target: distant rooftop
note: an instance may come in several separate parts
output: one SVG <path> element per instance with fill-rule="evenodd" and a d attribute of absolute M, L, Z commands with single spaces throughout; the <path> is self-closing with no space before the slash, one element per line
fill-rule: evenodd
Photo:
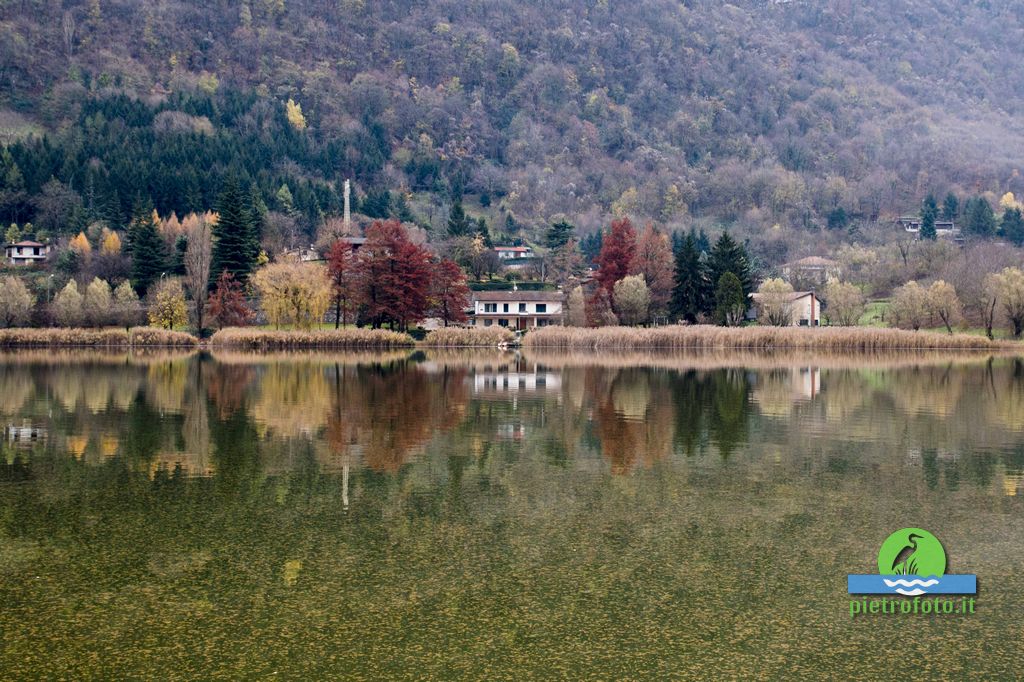
<path fill-rule="evenodd" d="M 559 302 L 564 299 L 564 294 L 559 291 L 548 291 L 521 290 L 517 291 L 476 291 L 471 294 L 474 301 L 514 302 L 523 301 L 544 301 Z"/>

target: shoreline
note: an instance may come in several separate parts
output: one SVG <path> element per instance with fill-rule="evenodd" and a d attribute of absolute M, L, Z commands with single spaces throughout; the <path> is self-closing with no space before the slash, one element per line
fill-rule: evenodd
<path fill-rule="evenodd" d="M 431 331 L 424 340 L 416 341 L 407 333 L 365 328 L 303 332 L 229 327 L 204 340 L 187 333 L 147 327 L 126 329 L 44 328 L 0 329 L 0 349 L 131 349 L 158 348 L 265 352 L 353 350 L 362 351 L 419 349 L 430 350 L 456 350 L 541 351 L 545 353 L 624 353 L 650 352 L 660 354 L 733 352 L 764 355 L 809 352 L 852 355 L 934 353 L 953 352 L 969 354 L 1024 354 L 1024 342 L 1011 340 L 991 340 L 977 335 L 918 332 L 884 328 L 834 327 L 821 328 L 727 327 L 674 325 L 654 328 L 614 327 L 593 328 L 551 327 L 532 330 L 520 339 L 510 329 L 454 327 Z"/>

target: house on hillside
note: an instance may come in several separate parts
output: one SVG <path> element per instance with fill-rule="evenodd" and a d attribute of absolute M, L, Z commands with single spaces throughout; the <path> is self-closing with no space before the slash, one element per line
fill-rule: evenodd
<path fill-rule="evenodd" d="M 493 249 L 502 265 L 506 268 L 514 270 L 523 269 L 533 264 L 535 257 L 532 248 L 523 246 L 495 246 Z"/>
<path fill-rule="evenodd" d="M 838 262 L 826 258 L 815 256 L 810 256 L 783 265 L 781 269 L 784 278 L 791 283 L 798 282 L 803 286 L 813 286 L 819 288 L 824 287 L 828 281 L 841 278 L 841 269 Z"/>
<path fill-rule="evenodd" d="M 480 327 L 499 326 L 519 330 L 562 324 L 564 294 L 559 291 L 514 291 L 476 291 L 472 295 L 471 325 Z"/>
<path fill-rule="evenodd" d="M 814 327 L 821 326 L 821 308 L 820 301 L 813 291 L 803 291 L 790 294 L 789 302 L 792 319 L 791 326 L 807 326 Z M 748 317 L 756 320 L 759 310 L 760 302 L 763 298 L 763 294 L 755 293 L 751 295 L 754 305 L 748 312 Z"/>
<path fill-rule="evenodd" d="M 5 245 L 5 262 L 10 265 L 25 265 L 42 264 L 46 259 L 50 251 L 51 246 L 33 241 L 22 241 Z"/>
<path fill-rule="evenodd" d="M 953 221 L 936 221 L 935 226 L 937 236 L 951 238 L 955 240 L 961 239 L 960 230 Z M 919 235 L 921 227 L 921 218 L 914 216 L 905 216 L 899 218 L 896 222 L 897 226 L 901 227 L 906 232 Z"/>

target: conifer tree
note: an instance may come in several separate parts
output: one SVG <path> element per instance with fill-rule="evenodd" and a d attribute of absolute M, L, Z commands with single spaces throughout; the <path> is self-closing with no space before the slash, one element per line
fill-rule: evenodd
<path fill-rule="evenodd" d="M 675 261 L 675 284 L 671 306 L 672 315 L 677 319 L 684 319 L 691 323 L 696 322 L 699 314 L 707 309 L 707 276 L 705 264 L 702 262 L 694 233 L 690 232 L 684 239 Z"/>
<path fill-rule="evenodd" d="M 465 213 L 461 200 L 457 200 L 453 205 L 451 209 L 447 226 L 449 235 L 454 237 L 465 236 L 471 236 L 476 226 L 476 225 Z"/>
<path fill-rule="evenodd" d="M 226 271 L 232 274 L 237 281 L 245 283 L 252 272 L 255 260 L 253 256 L 253 233 L 251 211 L 247 209 L 247 198 L 240 188 L 237 180 L 230 176 L 226 181 L 217 206 L 218 218 L 214 230 L 214 238 L 212 262 L 212 272 L 217 278 Z"/>
<path fill-rule="evenodd" d="M 146 202 L 139 202 L 128 230 L 132 259 L 132 279 L 133 285 L 140 296 L 145 296 L 150 287 L 166 272 L 169 264 L 166 244 L 158 231 L 151 206 Z"/>
<path fill-rule="evenodd" d="M 740 284 L 745 301 L 753 291 L 753 274 L 745 247 L 732 239 L 728 232 L 724 232 L 716 242 L 710 253 L 709 272 L 710 281 L 716 283 L 716 287 L 724 274 L 730 272 L 735 275 Z"/>
<path fill-rule="evenodd" d="M 553 223 L 547 232 L 545 239 L 545 245 L 552 250 L 560 248 L 574 238 L 575 227 L 570 223 L 563 219 Z"/>

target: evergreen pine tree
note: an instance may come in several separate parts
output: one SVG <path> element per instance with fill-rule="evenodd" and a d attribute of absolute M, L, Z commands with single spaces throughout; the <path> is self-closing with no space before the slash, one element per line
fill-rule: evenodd
<path fill-rule="evenodd" d="M 462 204 L 460 200 L 454 203 L 451 209 L 447 226 L 449 235 L 455 237 L 466 236 L 470 236 L 476 226 L 474 222 L 467 217 Z"/>
<path fill-rule="evenodd" d="M 568 243 L 568 241 L 574 237 L 575 227 L 570 223 L 565 220 L 559 220 L 551 225 L 545 237 L 545 244 L 548 248 L 553 250 L 561 247 Z"/>
<path fill-rule="evenodd" d="M 748 255 L 744 246 L 732 239 L 728 232 L 723 232 L 722 236 L 717 240 L 710 253 L 709 272 L 710 281 L 718 284 L 725 273 L 730 272 L 734 274 L 740 283 L 745 300 L 753 292 L 753 275 Z"/>
<path fill-rule="evenodd" d="M 694 234 L 692 232 L 683 239 L 681 248 L 676 252 L 675 269 L 675 283 L 671 305 L 672 314 L 677 319 L 684 319 L 689 322 L 696 322 L 698 314 L 706 309 L 707 278 L 704 264 L 701 259 Z"/>
<path fill-rule="evenodd" d="M 1024 216 L 1020 208 L 1011 208 L 1006 210 L 1002 218 L 1001 225 L 1002 236 L 1015 245 L 1020 247 L 1024 242 Z"/>
<path fill-rule="evenodd" d="M 245 209 L 248 226 L 246 244 L 246 254 L 249 259 L 250 268 L 254 268 L 259 258 L 262 247 L 263 228 L 268 210 L 266 205 L 263 201 L 261 193 L 257 185 L 252 182 L 247 198 Z M 213 281 L 211 276 L 211 287 Z"/>
<path fill-rule="evenodd" d="M 158 230 L 153 215 L 153 208 L 146 202 L 139 202 L 128 230 L 132 259 L 132 284 L 140 296 L 145 296 L 151 286 L 167 271 L 168 259 L 166 245 Z"/>
<path fill-rule="evenodd" d="M 478 234 L 482 236 L 486 246 L 492 247 L 493 245 L 485 217 L 480 217 L 476 222 L 476 227 L 475 234 Z"/>
<path fill-rule="evenodd" d="M 218 278 L 225 270 L 233 275 L 236 281 L 246 283 L 254 265 L 252 217 L 246 205 L 250 203 L 240 188 L 237 179 L 229 177 L 226 181 L 218 203 L 218 219 L 214 229 L 214 240 L 212 256 L 212 273 Z"/>
<path fill-rule="evenodd" d="M 920 234 L 919 235 L 922 240 L 929 240 L 933 241 L 937 238 L 936 225 L 935 225 L 938 214 L 938 207 L 935 197 L 929 193 L 923 202 L 920 214 L 921 220 Z"/>
<path fill-rule="evenodd" d="M 946 197 L 943 204 L 941 216 L 943 220 L 950 221 L 955 221 L 959 214 L 959 200 L 955 194 L 951 192 L 946 195 Z"/>
<path fill-rule="evenodd" d="M 976 197 L 968 200 L 965 206 L 965 231 L 980 236 L 990 236 L 995 233 L 996 223 L 994 213 L 988 201 L 983 197 Z"/>

